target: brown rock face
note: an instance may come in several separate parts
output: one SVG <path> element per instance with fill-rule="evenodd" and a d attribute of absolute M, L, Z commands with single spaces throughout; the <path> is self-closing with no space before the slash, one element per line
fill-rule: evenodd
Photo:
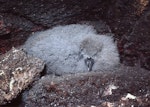
<path fill-rule="evenodd" d="M 25 54 L 23 51 L 14 48 L 8 52 L 0 57 L 0 105 L 4 104 L 10 101 L 18 95 L 23 89 L 27 88 L 29 84 L 31 84 L 34 80 L 38 78 L 44 67 L 44 63 L 40 59 L 34 58 Z"/>
<path fill-rule="evenodd" d="M 115 35 L 118 41 L 118 45 L 119 49 L 121 62 L 126 65 L 134 66 L 136 63 L 140 62 L 142 67 L 147 68 L 145 69 L 150 69 L 150 65 L 148 61 L 150 58 L 150 53 L 149 48 L 150 44 L 150 34 L 149 30 L 150 22 L 149 23 L 150 1 L 148 0 L 131 0 L 133 1 L 127 0 L 98 0 L 93 2 L 93 0 L 75 0 L 77 1 L 69 0 L 32 0 L 28 1 L 24 0 L 19 1 L 17 0 L 9 1 L 11 0 L 0 0 L 0 5 L 1 3 L 0 10 L 0 55 L 11 49 L 11 47 L 16 46 L 23 44 L 30 33 L 40 30 L 50 28 L 56 25 L 75 23 L 82 21 L 96 21 L 101 20 L 106 21 Z"/>
<path fill-rule="evenodd" d="M 86 0 L 29 0 L 31 1 L 23 0 L 0 0 L 0 55 L 3 54 L 9 50 L 14 46 L 18 46 L 21 44 L 23 44 L 31 32 L 35 32 L 39 30 L 50 28 L 56 25 L 65 25 L 73 23 L 77 23 L 83 21 L 97 21 L 101 20 L 105 21 L 110 28 L 116 39 L 118 43 L 118 47 L 120 55 L 121 63 L 132 66 L 138 65 L 150 71 L 150 29 L 150 0 Z M 131 95 L 132 94 L 143 98 L 142 103 L 144 100 L 146 105 L 141 105 L 144 107 L 149 107 L 150 96 L 149 91 L 150 87 L 149 76 L 149 71 L 145 71 L 138 69 L 133 69 L 130 73 L 126 73 L 128 70 L 123 70 L 126 74 L 122 74 L 122 79 L 118 78 L 120 89 L 118 93 L 111 98 L 116 98 L 116 96 L 120 95 L 126 95 L 129 91 Z M 6 68 L 3 68 L 6 72 L 4 73 L 2 70 L 2 64 L 0 64 L 0 89 L 0 102 L 3 105 L 8 98 L 8 101 L 18 94 L 21 89 L 10 88 L 18 82 L 13 82 L 14 80 L 10 78 L 21 74 L 15 71 L 16 67 L 18 71 L 23 69 L 18 67 L 16 63 L 11 61 L 16 59 L 12 59 L 7 55 L 0 56 L 0 60 Z M 54 88 L 58 85 L 49 84 L 49 89 L 51 89 L 47 96 L 45 94 L 48 89 L 43 88 L 37 92 L 31 90 L 29 94 L 31 98 L 27 97 L 26 103 L 28 107 L 37 106 L 38 101 L 39 106 L 43 107 L 44 104 L 47 107 L 50 101 L 52 102 L 56 101 L 61 100 L 62 105 L 67 104 L 62 101 L 61 96 L 68 95 L 67 89 L 64 94 L 61 90 L 55 88 L 64 87 L 66 85 L 70 85 L 72 82 L 65 83 L 64 81 L 63 87 L 59 82 L 58 87 Z M 105 75 L 103 74 L 95 79 L 95 75 L 92 79 L 96 85 L 100 83 L 99 87 L 108 78 L 101 78 Z M 91 99 L 92 99 L 94 103 L 94 99 L 97 94 L 93 97 L 90 96 L 94 95 L 89 93 L 88 95 L 90 99 L 89 101 L 87 98 L 87 102 L 91 103 Z M 126 107 L 131 106 L 136 102 L 132 100 L 132 103 L 128 103 L 131 105 L 123 105 Z M 111 77 L 115 80 L 114 75 L 109 75 L 108 81 L 109 83 Z M 14 90 L 12 89 L 18 90 L 15 95 L 11 94 L 13 92 L 9 90 Z M 55 93 L 53 94 L 57 95 L 50 99 L 50 92 Z M 78 79 L 74 84 L 80 85 L 80 84 L 84 86 L 84 82 L 79 84 Z M 140 99 L 138 100 L 137 106 L 142 106 L 139 104 L 142 104 Z M 112 107 L 110 103 L 105 102 L 104 105 L 108 105 L 108 107 Z M 11 59 L 5 61 L 3 56 L 6 56 Z M 96 89 L 92 88 L 90 93 L 92 93 L 93 89 L 96 93 Z M 9 66 L 12 70 L 7 69 L 7 63 Z M 85 79 L 85 83 L 88 83 L 89 79 Z M 68 91 L 69 89 L 73 89 L 73 87 L 67 87 Z M 17 61 L 21 63 L 23 58 Z M 89 90 L 85 88 L 85 94 Z M 26 63 L 24 62 L 23 66 L 26 67 Z M 13 71 L 17 73 L 14 74 L 10 73 Z M 136 95 L 142 92 L 143 95 Z M 40 86 L 33 89 L 35 90 L 41 86 L 37 85 Z M 28 65 L 36 64 L 31 61 L 33 63 Z M 118 97 L 118 102 L 121 98 Z M 77 99 L 78 98 L 78 94 L 76 94 Z M 84 92 L 84 90 L 79 91 L 79 93 L 82 91 Z M 101 82 L 95 82 L 99 80 Z M 60 97 L 56 96 L 60 94 Z M 71 98 L 66 96 L 65 98 Z M 122 103 L 121 101 L 116 103 Z M 79 106 L 82 103 L 78 103 Z M 125 89 L 125 93 L 121 94 L 123 93 Z M 129 74 L 132 72 L 132 75 Z M 27 60 L 31 60 L 30 58 Z M 50 83 L 50 81 L 46 82 Z M 82 98 L 85 96 L 81 96 Z M 129 101 L 122 101 L 125 102 Z M 4 62 L 1 61 L 4 60 Z M 29 75 L 29 73 L 26 74 Z M 134 81 L 131 80 L 134 79 Z M 107 99 L 104 100 L 107 101 Z M 12 105 L 9 106 L 12 107 Z M 136 92 L 132 93 L 131 92 Z"/>
<path fill-rule="evenodd" d="M 73 75 L 65 75 L 60 77 L 46 76 L 42 77 L 26 94 L 24 98 L 25 107 L 79 107 L 129 107 L 133 106 L 138 107 L 138 106 L 143 107 L 149 107 L 150 103 L 149 101 L 150 95 L 149 91 L 150 87 L 150 77 L 149 79 L 150 72 L 145 70 L 138 67 L 130 67 L 122 66 L 118 69 L 114 70 L 116 72 L 97 72 L 81 73 Z"/>

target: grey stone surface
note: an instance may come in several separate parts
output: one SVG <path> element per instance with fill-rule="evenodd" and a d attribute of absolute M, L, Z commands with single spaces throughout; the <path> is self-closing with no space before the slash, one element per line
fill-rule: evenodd
<path fill-rule="evenodd" d="M 25 54 L 21 49 L 16 49 L 14 48 L 5 54 L 0 56 L 0 105 L 10 102 L 13 99 L 17 97 L 20 92 L 26 88 L 35 80 L 39 78 L 40 74 L 44 68 L 44 62 L 37 58 L 35 58 L 31 56 Z"/>

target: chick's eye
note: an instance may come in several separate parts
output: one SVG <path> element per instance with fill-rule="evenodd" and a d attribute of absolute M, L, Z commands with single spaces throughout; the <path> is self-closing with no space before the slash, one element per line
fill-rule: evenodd
<path fill-rule="evenodd" d="M 80 54 L 79 57 L 79 59 L 83 59 L 83 54 Z"/>

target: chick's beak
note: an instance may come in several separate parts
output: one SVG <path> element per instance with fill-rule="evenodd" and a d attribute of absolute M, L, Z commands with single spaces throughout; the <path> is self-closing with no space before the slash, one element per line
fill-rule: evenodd
<path fill-rule="evenodd" d="M 93 60 L 90 56 L 90 58 L 86 58 L 85 61 L 85 65 L 88 67 L 88 71 L 92 71 L 92 68 L 94 64 L 94 58 Z"/>

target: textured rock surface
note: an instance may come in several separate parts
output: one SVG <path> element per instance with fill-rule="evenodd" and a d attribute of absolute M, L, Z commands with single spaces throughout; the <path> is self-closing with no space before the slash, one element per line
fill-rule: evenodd
<path fill-rule="evenodd" d="M 29 34 L 30 33 L 41 29 L 45 29 L 51 27 L 55 25 L 66 24 L 71 23 L 75 23 L 82 20 L 87 19 L 87 17 L 91 17 L 89 14 L 91 10 L 93 10 L 98 7 L 96 5 L 101 3 L 102 0 L 92 2 L 92 0 L 81 1 L 79 0 L 74 1 L 70 0 L 45 0 L 47 1 L 39 0 L 31 0 L 27 2 L 26 0 L 22 0 L 20 1 L 16 0 L 12 1 L 7 0 L 9 1 L 0 0 L 0 5 L 1 3 L 0 10 L 0 53 L 5 53 L 7 49 L 8 51 L 13 46 L 17 46 L 23 43 Z M 6 38 L 9 36 L 11 38 Z M 6 43 L 5 44 L 5 45 L 2 44 Z"/>
<path fill-rule="evenodd" d="M 135 59 L 138 60 L 141 66 L 142 67 L 143 67 L 150 70 L 150 62 L 149 64 L 150 60 L 150 29 L 149 31 L 150 25 L 150 6 L 145 12 L 135 24 L 133 29 L 131 33 L 127 36 L 126 37 L 129 42 L 125 44 L 125 52 L 124 52 L 128 57 L 129 55 L 131 59 L 128 61 L 132 61 L 131 62 L 135 60 Z"/>
<path fill-rule="evenodd" d="M 141 63 L 141 67 L 145 68 L 150 69 L 150 65 L 148 62 L 150 54 L 150 50 L 144 47 L 149 47 L 149 35 L 150 35 L 148 27 L 150 24 L 147 17 L 150 11 L 150 4 L 149 0 L 131 0 L 133 1 L 127 0 L 98 0 L 93 2 L 92 0 L 82 0 L 84 1 L 78 0 L 75 1 L 71 0 L 43 0 L 32 0 L 28 1 L 24 0 L 19 1 L 17 0 L 9 1 L 11 0 L 0 0 L 0 5 L 1 3 L 0 10 L 0 54 L 4 53 L 8 50 L 13 46 L 17 46 L 23 43 L 26 39 L 29 34 L 30 33 L 38 30 L 43 29 L 49 28 L 55 25 L 77 23 L 81 21 L 102 20 L 106 21 L 112 30 L 118 40 L 119 51 L 121 56 L 121 62 L 127 65 L 133 66 L 139 62 Z M 146 30 L 140 30 L 141 27 L 145 29 Z M 128 39 L 132 37 L 132 40 Z"/>
<path fill-rule="evenodd" d="M 12 46 L 17 46 L 23 43 L 26 39 L 29 34 L 30 33 L 41 29 L 45 29 L 53 26 L 54 25 L 77 23 L 81 21 L 89 21 L 93 20 L 96 21 L 101 20 L 105 21 L 109 25 L 111 29 L 118 41 L 118 45 L 121 58 L 121 63 L 132 66 L 137 65 L 145 68 L 150 70 L 150 66 L 149 59 L 150 61 L 149 40 L 150 35 L 149 28 L 150 24 L 149 20 L 150 6 L 150 0 L 94 0 L 96 1 L 90 0 L 31 0 L 30 1 L 24 0 L 0 0 L 0 54 L 4 53 L 9 50 L 10 50 Z M 121 87 L 127 87 L 123 89 L 117 93 L 117 96 L 121 95 L 124 92 L 129 92 L 128 89 L 133 92 L 137 92 L 137 94 L 144 92 L 149 88 L 149 77 L 142 79 L 144 74 L 145 73 L 145 76 L 149 76 L 149 74 L 146 74 L 150 71 L 144 72 L 143 74 L 143 70 L 140 72 L 135 72 L 139 70 L 134 69 L 132 75 L 128 74 L 120 80 Z M 124 106 L 132 106 L 137 101 L 138 106 L 149 107 L 149 103 L 150 99 L 149 94 L 145 94 L 145 95 L 139 99 L 135 101 L 135 100 L 124 101 L 122 102 L 128 104 Z M 108 107 L 112 106 L 112 103 L 106 102 L 104 105 Z M 111 81 L 111 77 L 112 76 L 108 77 L 109 81 Z M 94 82 L 99 80 L 97 77 Z M 39 99 L 45 98 L 44 95 Z M 107 78 L 103 78 L 103 82 Z M 116 95 L 112 98 L 116 99 Z M 12 107 L 11 103 L 8 107 Z M 129 79 L 123 79 L 127 77 Z M 132 85 L 128 85 L 129 82 Z M 140 101 L 145 102 L 144 104 Z M 139 89 L 138 91 L 135 89 Z M 13 107 L 17 107 L 16 105 Z"/>
<path fill-rule="evenodd" d="M 129 66 L 134 66 L 138 63 L 142 67 L 147 69 L 150 70 L 150 64 L 148 60 L 150 60 L 150 53 L 149 49 L 150 45 L 150 33 L 148 29 L 150 25 L 149 19 L 148 18 L 150 11 L 150 1 L 148 0 L 131 0 L 133 1 L 125 0 L 111 0 L 110 3 L 106 5 L 109 7 L 109 8 L 107 12 L 106 13 L 106 19 L 111 29 L 118 39 L 118 45 L 120 53 L 121 60 L 121 64 L 122 63 Z M 112 5 L 110 7 L 110 4 L 114 4 Z"/>
<path fill-rule="evenodd" d="M 61 77 L 49 76 L 45 76 L 40 79 L 37 84 L 34 85 L 29 91 L 25 93 L 23 98 L 24 98 L 25 107 L 35 107 L 33 106 L 40 107 L 75 107 L 79 106 L 84 107 L 120 107 L 118 106 L 125 107 L 137 106 L 144 107 L 149 107 L 150 103 L 150 77 L 149 79 L 150 72 L 145 70 L 138 67 L 128 67 L 122 66 L 118 69 L 117 69 L 115 73 L 111 71 L 112 72 L 101 72 L 93 73 L 95 72 L 81 74 L 69 75 L 65 75 Z"/>
<path fill-rule="evenodd" d="M 32 82 L 40 76 L 40 74 L 44 68 L 44 62 L 37 58 L 35 58 L 25 54 L 23 51 L 14 48 L 5 54 L 0 56 L 0 105 L 4 104 L 10 101 L 16 97 L 17 97 L 20 92 L 24 89 L 28 87 Z"/>
<path fill-rule="evenodd" d="M 62 26 L 58 26 L 48 30 L 40 32 L 37 32 L 30 37 L 26 42 L 24 46 L 23 46 L 27 53 L 40 58 L 46 61 L 47 67 L 47 72 L 50 73 L 55 73 L 61 75 L 59 74 L 69 73 L 86 72 L 89 70 L 88 69 L 93 71 L 104 70 L 114 69 L 115 67 L 119 65 L 119 56 L 118 52 L 117 47 L 112 36 L 97 34 L 95 28 L 94 30 L 93 26 L 82 24 L 72 24 L 70 25 Z M 85 63 L 89 57 L 90 59 L 94 61 L 91 63 L 92 66 L 87 67 Z M 102 28 L 106 29 L 105 27 L 101 26 L 102 27 L 98 29 L 102 29 Z M 112 35 L 111 33 L 108 35 Z"/>

